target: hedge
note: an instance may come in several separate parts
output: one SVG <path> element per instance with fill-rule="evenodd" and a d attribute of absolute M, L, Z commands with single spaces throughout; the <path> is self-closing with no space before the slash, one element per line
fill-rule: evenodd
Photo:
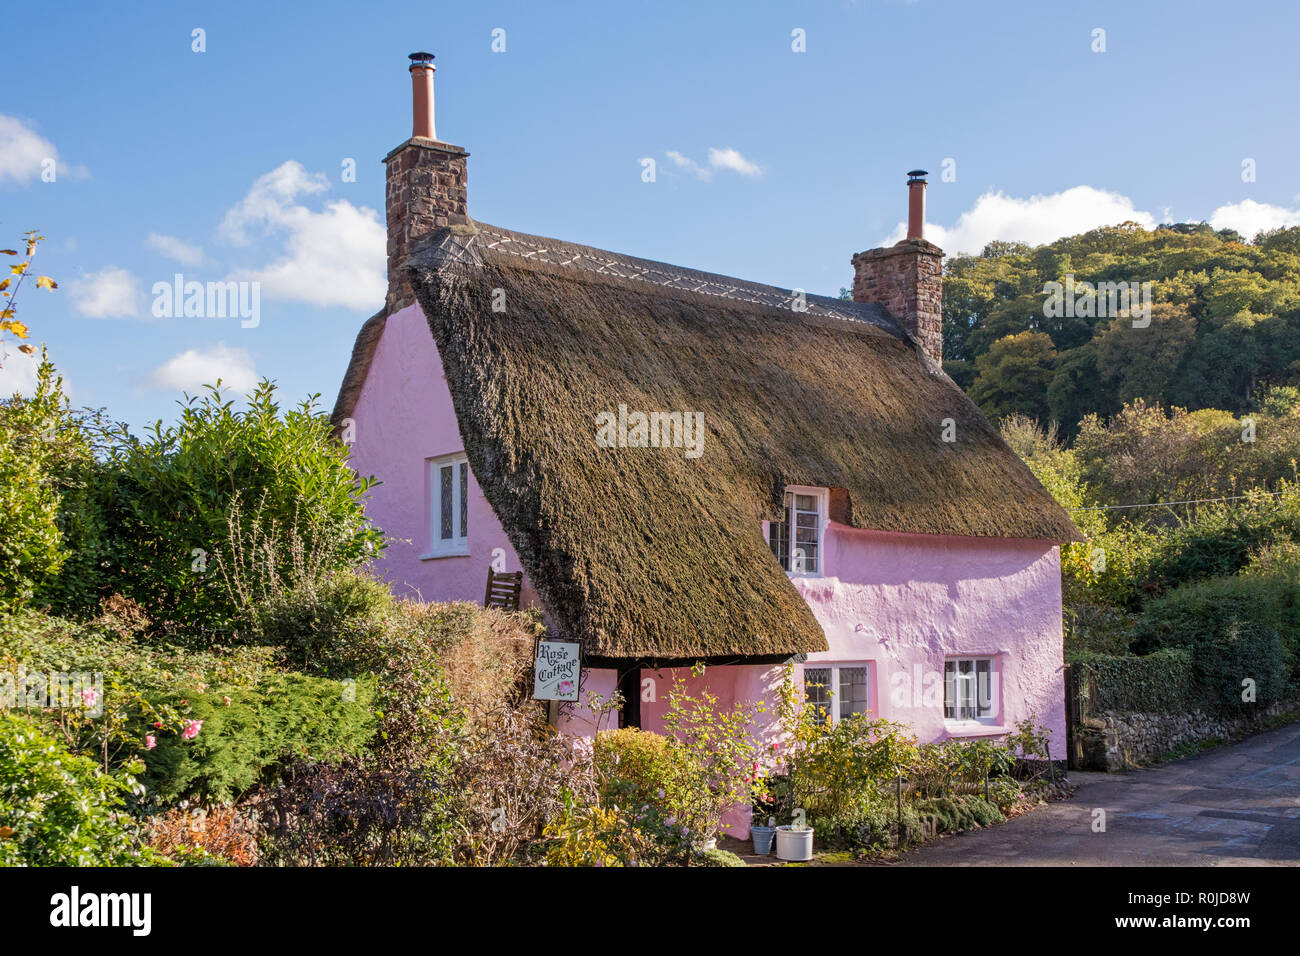
<path fill-rule="evenodd" d="M 1198 682 L 1208 705 L 1226 713 L 1248 712 L 1256 707 L 1273 704 L 1287 696 L 1292 689 L 1281 640 L 1276 630 L 1260 625 L 1233 626 L 1223 634 L 1201 640 L 1193 647 L 1192 656 Z M 1254 701 L 1243 700 L 1247 680 L 1252 685 Z"/>
<path fill-rule="evenodd" d="M 1186 648 L 1169 648 L 1144 656 L 1118 656 L 1089 653 L 1080 654 L 1071 666 L 1079 687 L 1086 681 L 1091 681 L 1090 711 L 1097 712 L 1109 711 L 1150 713 L 1154 712 L 1175 713 L 1188 712 L 1205 706 L 1196 678 L 1192 652 Z"/>
<path fill-rule="evenodd" d="M 1282 643 L 1276 631 L 1259 626 L 1230 627 L 1221 636 L 1204 638 L 1192 647 L 1172 647 L 1143 656 L 1118 656 L 1082 653 L 1071 666 L 1078 686 L 1091 682 L 1090 712 L 1098 713 L 1106 711 L 1144 713 L 1189 713 L 1196 710 L 1227 715 L 1239 715 L 1286 698 L 1297 692 L 1288 678 Z M 1253 681 L 1254 702 L 1242 700 L 1245 679 Z"/>

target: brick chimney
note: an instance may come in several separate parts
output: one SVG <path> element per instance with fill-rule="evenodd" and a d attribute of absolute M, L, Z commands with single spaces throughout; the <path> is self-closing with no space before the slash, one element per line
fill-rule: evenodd
<path fill-rule="evenodd" d="M 386 177 L 387 263 L 388 285 L 385 310 L 390 315 L 415 301 L 413 291 L 402 267 L 418 240 L 439 227 L 467 223 L 467 153 L 463 148 L 437 141 L 434 122 L 433 54 L 418 52 L 409 55 L 412 84 L 413 127 L 412 137 L 385 156 Z"/>
<path fill-rule="evenodd" d="M 875 303 L 883 307 L 935 363 L 942 363 L 942 249 L 923 238 L 925 208 L 926 170 L 913 170 L 908 174 L 909 214 L 907 238 L 890 247 L 872 249 L 852 256 L 854 276 L 853 301 Z"/>

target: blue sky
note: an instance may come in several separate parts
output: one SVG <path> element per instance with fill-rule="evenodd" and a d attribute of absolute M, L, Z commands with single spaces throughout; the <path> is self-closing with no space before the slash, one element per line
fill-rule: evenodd
<path fill-rule="evenodd" d="M 6 12 L 6 95 L 0 103 L 0 246 L 16 245 L 27 228 L 47 235 L 36 265 L 61 283 L 54 294 L 25 287 L 18 312 L 65 373 L 76 403 L 101 406 L 135 426 L 174 415 L 181 390 L 220 375 L 238 383 L 269 375 L 292 402 L 317 391 L 331 407 L 358 327 L 381 304 L 383 283 L 383 155 L 410 134 L 409 51 L 435 52 L 438 137 L 469 149 L 469 213 L 486 222 L 828 295 L 849 283 L 851 254 L 893 240 L 906 213 L 905 172 L 918 166 L 931 170 L 927 233 L 949 251 L 975 251 L 991 237 L 1041 242 L 1113 221 L 1207 220 L 1243 231 L 1300 222 L 1300 127 L 1295 121 L 1297 6 L 1292 2 L 979 2 L 942 0 L 781 3 L 318 3 L 288 8 L 266 3 L 41 3 Z M 194 280 L 260 280 L 260 323 L 245 329 L 237 319 L 153 318 L 151 287 L 179 272 Z M 0 381 L 6 393 L 30 380 L 30 367 L 10 346 Z M 41 159 L 56 158 L 56 181 L 41 180 Z M 655 182 L 643 182 L 641 159 L 655 159 Z M 356 182 L 340 179 L 347 159 L 356 160 Z M 205 31 L 205 52 L 192 51 L 195 28 Z M 497 28 L 505 31 L 505 53 L 491 50 Z M 806 52 L 792 50 L 794 30 L 804 31 Z M 1242 181 L 1246 159 L 1254 160 L 1255 182 Z"/>

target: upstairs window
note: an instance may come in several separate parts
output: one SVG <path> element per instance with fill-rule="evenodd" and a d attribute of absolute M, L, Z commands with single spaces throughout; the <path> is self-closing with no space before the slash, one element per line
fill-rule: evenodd
<path fill-rule="evenodd" d="M 770 522 L 768 534 L 769 546 L 783 569 L 791 575 L 820 575 L 822 571 L 822 549 L 823 529 L 827 508 L 826 489 L 791 487 L 786 490 L 782 520 Z"/>
<path fill-rule="evenodd" d="M 468 554 L 468 498 L 469 474 L 467 458 L 461 454 L 432 460 L 430 464 L 431 470 L 432 513 L 431 545 L 428 557 Z"/>

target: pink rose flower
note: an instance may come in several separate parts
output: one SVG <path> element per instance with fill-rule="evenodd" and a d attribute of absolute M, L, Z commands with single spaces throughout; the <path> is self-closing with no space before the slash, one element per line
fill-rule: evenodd
<path fill-rule="evenodd" d="M 93 707 L 97 699 L 97 693 L 93 688 L 82 690 L 81 696 L 86 707 Z"/>
<path fill-rule="evenodd" d="M 153 750 L 156 746 L 156 740 L 155 736 L 151 735 L 146 735 L 146 750 Z"/>
<path fill-rule="evenodd" d="M 163 725 L 161 721 L 156 721 L 153 726 L 157 729 L 162 729 Z"/>
<path fill-rule="evenodd" d="M 196 737 L 202 728 L 203 720 L 187 720 L 181 736 L 185 739 L 192 739 Z"/>

